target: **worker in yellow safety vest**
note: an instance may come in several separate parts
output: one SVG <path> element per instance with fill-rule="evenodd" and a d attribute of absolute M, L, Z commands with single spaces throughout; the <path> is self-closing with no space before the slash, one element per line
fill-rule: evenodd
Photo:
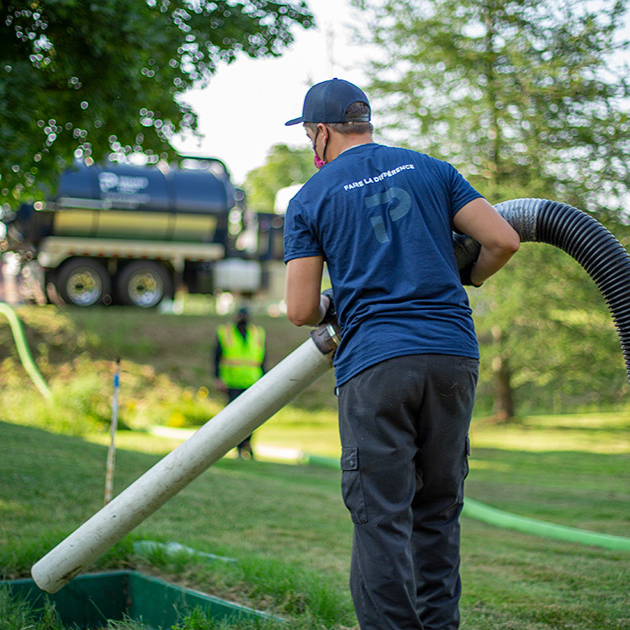
<path fill-rule="evenodd" d="M 234 322 L 223 324 L 218 327 L 215 353 L 215 366 L 216 388 L 226 394 L 230 403 L 263 376 L 265 370 L 266 342 L 265 329 L 252 323 L 248 309 L 243 307 L 237 313 Z M 239 458 L 253 459 L 253 453 L 250 435 L 238 445 L 237 449 Z"/>

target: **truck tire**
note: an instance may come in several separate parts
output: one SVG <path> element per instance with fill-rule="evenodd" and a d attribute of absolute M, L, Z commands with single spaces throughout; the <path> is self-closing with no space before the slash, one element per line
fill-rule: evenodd
<path fill-rule="evenodd" d="M 156 306 L 166 298 L 172 298 L 173 292 L 173 282 L 166 269 L 162 264 L 152 261 L 137 261 L 127 265 L 120 274 L 117 281 L 117 293 L 121 304 L 130 305 L 145 308 L 151 308 Z"/>
<path fill-rule="evenodd" d="M 59 295 L 65 303 L 83 307 L 101 304 L 109 304 L 111 300 L 111 280 L 107 271 L 101 263 L 95 260 L 87 258 L 73 258 L 64 263 L 58 272 L 55 284 Z"/>

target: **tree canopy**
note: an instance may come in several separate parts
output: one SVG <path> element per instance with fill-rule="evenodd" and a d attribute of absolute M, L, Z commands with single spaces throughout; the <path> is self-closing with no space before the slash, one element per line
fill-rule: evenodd
<path fill-rule="evenodd" d="M 627 6 L 626 0 L 603 0 L 600 4 L 559 0 L 353 0 L 353 4 L 370 13 L 368 40 L 383 53 L 368 65 L 369 89 L 387 131 L 400 142 L 456 164 L 473 184 L 495 203 L 519 195 L 550 196 L 592 210 L 604 207 L 619 211 L 630 188 L 630 123 L 627 100 L 630 96 L 630 74 L 627 67 L 614 68 L 611 55 L 628 47 L 616 38 Z"/>
<path fill-rule="evenodd" d="M 469 291 L 481 352 L 481 375 L 478 393 L 479 407 L 501 418 L 544 411 L 562 412 L 568 410 L 587 409 L 620 404 L 628 394 L 628 381 L 619 339 L 611 316 L 595 284 L 577 262 L 561 250 L 550 245 L 526 242 L 509 266 L 490 280 L 479 290 Z"/>
<path fill-rule="evenodd" d="M 254 58 L 280 55 L 293 40 L 292 27 L 310 27 L 314 20 L 304 0 L 102 0 L 93 3 L 76 0 L 12 0 L 0 4 L 0 206 L 26 200 L 42 185 L 52 185 L 59 173 L 76 158 L 99 161 L 111 153 L 145 153 L 151 162 L 174 153 L 168 142 L 179 132 L 197 130 L 197 116 L 180 98 L 190 87 L 202 87 L 220 64 L 232 62 L 240 53 Z"/>

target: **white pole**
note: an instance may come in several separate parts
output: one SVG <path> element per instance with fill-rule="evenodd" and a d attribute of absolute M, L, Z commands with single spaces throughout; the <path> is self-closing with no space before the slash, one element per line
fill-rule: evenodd
<path fill-rule="evenodd" d="M 111 500 L 113 492 L 113 481 L 115 465 L 115 439 L 117 430 L 118 418 L 118 399 L 120 380 L 120 357 L 116 361 L 116 367 L 113 381 L 114 389 L 112 404 L 112 416 L 110 428 L 110 444 L 108 452 L 106 475 L 104 506 L 107 505 Z"/>
<path fill-rule="evenodd" d="M 251 387 L 198 430 L 194 435 L 161 460 L 35 564 L 30 571 L 35 582 L 44 591 L 55 593 L 93 561 L 101 555 L 273 415 L 332 366 L 332 354 L 322 354 L 312 337 L 304 343 Z"/>

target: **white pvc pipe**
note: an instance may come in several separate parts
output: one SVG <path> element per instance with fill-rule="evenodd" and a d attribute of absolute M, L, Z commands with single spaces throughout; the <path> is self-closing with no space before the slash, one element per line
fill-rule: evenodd
<path fill-rule="evenodd" d="M 332 354 L 324 354 L 318 349 L 313 340 L 309 339 L 202 427 L 192 436 L 160 461 L 42 558 L 32 567 L 31 574 L 38 587 L 49 593 L 55 593 L 134 528 L 250 434 L 332 366 Z"/>

